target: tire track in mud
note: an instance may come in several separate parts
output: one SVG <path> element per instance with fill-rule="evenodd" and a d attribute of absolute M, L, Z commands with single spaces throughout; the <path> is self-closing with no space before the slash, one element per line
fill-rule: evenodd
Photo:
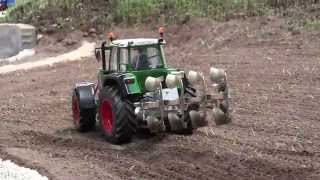
<path fill-rule="evenodd" d="M 158 161 L 157 158 L 169 159 L 167 154 L 172 155 L 171 152 L 178 151 L 175 155 L 176 156 L 186 150 L 180 147 L 182 149 L 176 149 L 176 147 L 171 147 L 170 149 L 155 155 L 151 153 L 145 157 L 138 158 L 139 154 L 132 154 L 132 151 L 136 148 L 119 146 L 107 145 L 107 147 L 102 148 L 101 146 L 105 145 L 104 141 L 100 143 L 85 142 L 83 139 L 81 140 L 74 138 L 67 138 L 31 131 L 24 131 L 16 136 L 24 138 L 18 140 L 18 144 L 24 144 L 21 142 L 28 142 L 27 147 L 32 149 L 46 151 L 50 153 L 52 149 L 59 149 L 59 151 L 64 152 L 70 149 L 76 149 L 77 155 L 71 155 L 75 158 L 80 158 L 85 157 L 86 160 L 104 160 L 108 162 L 120 163 L 124 169 L 137 169 L 141 172 L 136 175 L 138 176 L 142 174 L 147 178 L 165 178 L 192 179 L 191 177 L 195 178 L 210 179 L 207 172 L 205 176 L 199 169 L 192 167 L 192 171 L 188 171 L 188 167 L 190 170 L 190 160 L 184 161 L 178 160 L 180 161 L 169 160 L 165 163 L 152 165 L 154 161 Z M 63 158 L 69 155 L 67 155 L 58 153 L 50 155 L 54 158 Z M 108 151 L 108 157 L 102 152 Z M 197 169 L 197 173 L 193 172 Z M 151 166 L 146 166 L 147 163 Z M 211 168 L 210 166 L 205 168 Z"/>
<path fill-rule="evenodd" d="M 65 152 L 65 149 L 82 149 L 80 151 L 76 150 L 77 154 L 72 156 L 75 158 L 80 158 L 85 157 L 86 160 L 91 160 L 95 161 L 99 159 L 109 162 L 120 163 L 124 169 L 139 169 L 140 174 L 148 175 L 147 171 L 153 173 L 145 178 L 155 177 L 168 179 L 166 178 L 188 179 L 191 177 L 205 179 L 210 179 L 209 177 L 214 176 L 220 179 L 227 179 L 229 178 L 224 178 L 227 174 L 220 172 L 229 172 L 229 175 L 236 174 L 245 177 L 247 172 L 234 163 L 229 165 L 222 162 L 216 163 L 222 160 L 226 161 L 237 154 L 230 153 L 230 147 L 228 144 L 224 149 L 220 144 L 225 142 L 226 140 L 218 137 L 219 146 L 220 152 L 223 148 L 226 153 L 219 154 L 215 153 L 214 155 L 215 159 L 208 161 L 208 157 L 212 157 L 212 152 L 207 146 L 205 151 L 200 149 L 196 151 L 187 144 L 184 146 L 175 146 L 177 145 L 166 146 L 166 150 L 150 154 L 146 156 L 141 156 L 141 151 L 135 152 L 136 146 L 120 148 L 117 146 L 108 145 L 108 147 L 101 148 L 101 144 L 97 143 L 87 142 L 81 140 L 66 138 L 55 136 L 51 136 L 42 133 L 30 131 L 24 131 L 20 136 L 26 137 L 30 138 L 31 144 L 37 149 L 47 150 L 49 154 L 51 149 L 59 148 L 59 151 Z M 257 177 L 261 176 L 261 172 L 258 174 L 260 165 L 264 170 L 268 167 L 267 162 L 263 163 L 253 157 L 250 158 L 238 159 L 242 166 L 253 167 L 257 168 L 258 173 L 250 174 Z M 282 168 L 275 168 L 279 177 L 287 172 L 294 171 L 299 171 L 299 169 L 295 169 L 288 167 L 281 170 L 278 170 Z M 270 152 L 264 149 L 260 152 L 265 159 L 269 159 L 276 152 Z M 237 144 L 242 146 L 251 147 L 253 152 L 257 153 L 254 149 L 258 148 L 249 144 Z M 51 155 L 55 158 L 64 158 L 66 155 L 58 153 Z M 161 164 L 155 163 L 161 159 L 168 159 L 167 162 Z M 305 173 L 311 170 L 307 168 L 302 168 L 300 171 Z M 178 157 L 178 160 L 170 160 L 170 157 Z M 217 141 L 212 139 L 208 139 L 216 145 Z M 200 133 L 196 133 L 197 135 L 194 140 L 198 139 Z M 191 163 L 195 160 L 202 163 Z M 108 157 L 103 152 L 108 151 Z M 287 159 L 286 162 L 292 162 L 291 160 Z M 194 144 L 200 147 L 202 144 Z M 145 164 L 151 164 L 151 166 L 145 166 Z M 262 177 L 271 176 L 266 174 Z M 205 172 L 201 170 L 205 168 Z M 211 172 L 207 172 L 209 168 Z M 191 170 L 193 174 L 189 174 Z"/>
<path fill-rule="evenodd" d="M 304 179 L 310 172 L 314 172 L 317 168 L 309 164 L 306 166 L 300 163 L 304 161 L 296 159 L 297 155 L 300 156 L 306 155 L 305 158 L 310 158 L 309 154 L 290 153 L 292 151 L 285 151 L 274 149 L 267 148 L 256 145 L 249 143 L 242 142 L 237 140 L 231 139 L 226 138 L 219 135 L 209 135 L 209 138 L 207 138 L 207 144 L 215 144 L 216 148 L 220 150 L 216 153 L 226 152 L 226 156 L 224 160 L 228 161 L 229 156 L 232 157 L 232 156 L 239 161 L 239 164 L 244 167 L 244 172 L 248 168 L 255 171 L 254 175 L 262 179 L 267 177 L 271 178 L 282 179 Z M 199 131 L 195 134 L 202 137 L 208 137 L 209 134 Z M 241 150 L 239 152 L 239 146 Z M 253 176 L 249 176 L 252 178 Z"/>

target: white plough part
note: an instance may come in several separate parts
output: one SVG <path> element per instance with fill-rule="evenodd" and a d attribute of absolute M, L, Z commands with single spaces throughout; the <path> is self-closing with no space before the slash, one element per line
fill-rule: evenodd
<path fill-rule="evenodd" d="M 48 178 L 39 174 L 36 170 L 34 170 L 27 168 L 21 167 L 8 160 L 6 160 L 4 161 L 0 159 L 0 179 L 3 180 L 48 180 Z"/>

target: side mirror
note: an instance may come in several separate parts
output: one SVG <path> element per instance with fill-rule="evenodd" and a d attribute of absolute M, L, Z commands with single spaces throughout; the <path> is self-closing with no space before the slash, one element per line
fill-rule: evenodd
<path fill-rule="evenodd" d="M 95 56 L 97 61 L 100 62 L 102 58 L 101 55 L 101 48 L 96 48 L 95 51 Z"/>

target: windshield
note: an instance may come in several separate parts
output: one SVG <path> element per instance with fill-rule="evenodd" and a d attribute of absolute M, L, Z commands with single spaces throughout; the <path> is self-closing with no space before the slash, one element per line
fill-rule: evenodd
<path fill-rule="evenodd" d="M 133 69 L 136 70 L 147 69 L 151 69 L 156 68 L 163 67 L 163 64 L 161 58 L 161 53 L 159 47 L 149 46 L 151 47 L 137 47 L 131 48 L 131 52 L 130 50 L 131 56 L 129 57 L 131 57 L 130 61 Z"/>

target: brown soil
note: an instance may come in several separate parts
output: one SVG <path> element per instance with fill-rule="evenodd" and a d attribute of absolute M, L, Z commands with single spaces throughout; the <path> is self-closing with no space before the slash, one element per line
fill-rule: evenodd
<path fill-rule="evenodd" d="M 207 127 L 196 130 L 192 136 L 184 136 L 165 133 L 150 137 L 145 135 L 135 137 L 132 143 L 119 146 L 111 145 L 103 140 L 98 131 L 85 134 L 80 134 L 74 130 L 71 114 L 71 89 L 76 82 L 84 80 L 95 81 L 97 64 L 93 59 L 41 68 L 26 72 L 18 72 L 0 76 L 0 115 L 1 119 L 0 132 L 0 157 L 11 159 L 23 166 L 35 168 L 52 179 L 201 179 L 298 179 L 320 179 L 320 75 L 319 32 L 304 32 L 298 35 L 293 35 L 282 28 L 283 20 L 274 17 L 233 21 L 222 23 L 194 20 L 187 25 L 168 28 L 168 37 L 167 57 L 171 65 L 187 69 L 208 71 L 209 64 L 227 69 L 232 90 L 233 123 L 217 127 L 211 121 Z M 122 34 L 127 34 L 126 37 L 156 35 L 148 29 L 117 30 Z"/>

